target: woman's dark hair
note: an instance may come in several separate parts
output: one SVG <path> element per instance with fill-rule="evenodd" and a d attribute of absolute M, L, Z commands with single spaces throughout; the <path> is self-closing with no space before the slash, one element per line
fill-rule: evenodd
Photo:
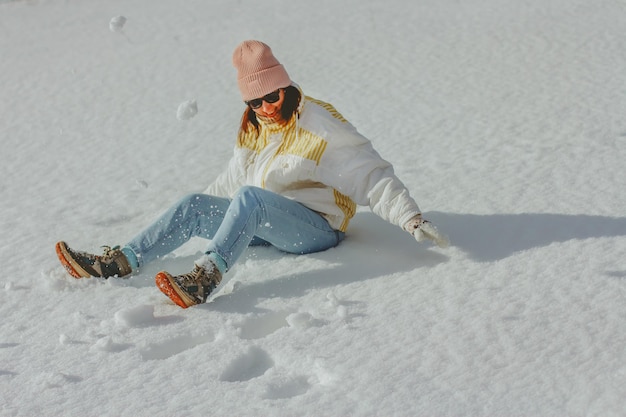
<path fill-rule="evenodd" d="M 289 86 L 284 89 L 284 100 L 280 110 L 282 119 L 286 121 L 291 119 L 297 111 L 301 98 L 301 94 L 298 88 L 294 86 Z M 241 125 L 241 131 L 248 132 L 253 128 L 258 131 L 259 127 L 259 123 L 257 119 L 256 114 L 250 107 L 247 107 L 243 115 Z"/>

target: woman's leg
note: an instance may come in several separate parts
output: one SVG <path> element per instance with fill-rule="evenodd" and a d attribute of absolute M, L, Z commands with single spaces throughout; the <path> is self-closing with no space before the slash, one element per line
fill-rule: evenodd
<path fill-rule="evenodd" d="M 344 233 L 333 230 L 322 216 L 300 204 L 272 192 L 255 187 L 246 186 L 241 188 L 235 195 L 225 211 L 222 206 L 217 213 L 222 220 L 214 234 L 204 256 L 196 262 L 194 269 L 188 273 L 175 276 L 165 271 L 159 272 L 155 277 L 156 286 L 176 304 L 184 308 L 206 302 L 208 295 L 220 284 L 224 272 L 234 265 L 245 249 L 254 242 L 270 244 L 284 251 L 301 254 L 324 250 L 337 245 L 344 237 Z M 180 213 L 174 209 L 171 214 L 164 216 L 164 224 L 185 225 L 173 227 L 159 228 L 181 232 L 183 237 L 162 239 L 166 241 L 171 240 L 178 244 L 186 236 L 203 234 L 207 236 L 211 235 L 217 224 L 214 218 L 192 220 L 198 216 Z M 167 237 L 172 236 L 172 232 L 160 233 Z M 178 217 L 188 220 L 178 222 Z"/>
<path fill-rule="evenodd" d="M 151 261 L 164 256 L 178 248 L 192 237 L 202 237 L 210 240 L 218 229 L 230 204 L 230 199 L 203 194 L 191 194 L 183 198 L 176 204 L 166 211 L 162 216 L 132 239 L 127 245 L 136 256 L 138 267 L 142 266 Z"/>
<path fill-rule="evenodd" d="M 285 252 L 301 254 L 321 251 L 337 245 L 344 237 L 344 233 L 333 230 L 322 216 L 299 203 L 263 189 L 244 185 L 232 200 L 204 194 L 192 194 L 183 198 L 127 244 L 137 258 L 137 266 L 140 267 L 153 260 L 167 255 L 185 243 L 192 237 L 200 237 L 211 240 L 206 253 L 215 253 L 221 257 L 230 269 L 248 246 L 270 244 Z"/>
<path fill-rule="evenodd" d="M 321 215 L 299 203 L 272 192 L 256 187 L 244 186 L 236 193 L 223 216 L 223 220 L 214 235 L 205 253 L 216 253 L 225 261 L 227 268 L 231 268 L 244 251 L 254 241 L 265 241 L 281 250 L 291 253 L 302 254 L 320 251 L 336 246 L 344 237 L 344 233 L 335 231 Z"/>

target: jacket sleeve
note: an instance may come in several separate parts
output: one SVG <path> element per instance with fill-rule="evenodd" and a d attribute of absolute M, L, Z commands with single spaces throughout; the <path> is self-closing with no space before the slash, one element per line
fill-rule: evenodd
<path fill-rule="evenodd" d="M 346 131 L 338 132 L 339 146 L 332 146 L 324 156 L 320 169 L 323 182 L 349 197 L 358 205 L 369 206 L 376 215 L 393 224 L 403 227 L 405 223 L 415 215 L 420 213 L 420 209 L 406 187 L 395 174 L 392 165 L 381 157 L 374 149 L 370 141 L 358 133 L 351 125 Z"/>

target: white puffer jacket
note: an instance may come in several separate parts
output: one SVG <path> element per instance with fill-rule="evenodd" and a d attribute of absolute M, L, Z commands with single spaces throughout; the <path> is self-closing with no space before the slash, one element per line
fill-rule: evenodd
<path fill-rule="evenodd" d="M 243 185 L 258 186 L 299 202 L 324 216 L 335 230 L 345 231 L 356 210 L 356 205 L 369 206 L 373 212 L 390 223 L 403 227 L 406 222 L 421 211 L 404 185 L 394 174 L 393 167 L 374 150 L 370 141 L 361 134 L 329 104 L 305 96 L 299 109 L 299 117 L 294 117 L 285 125 L 260 123 L 260 134 L 240 132 L 233 156 L 226 170 L 206 189 L 205 193 L 218 196 L 231 197 Z"/>

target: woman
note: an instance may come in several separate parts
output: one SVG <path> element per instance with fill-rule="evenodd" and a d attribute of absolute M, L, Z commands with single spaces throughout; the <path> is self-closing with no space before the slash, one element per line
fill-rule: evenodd
<path fill-rule="evenodd" d="M 337 245 L 344 239 L 347 226 L 358 205 L 367 205 L 379 216 L 411 233 L 426 231 L 425 237 L 436 240 L 437 234 L 421 217 L 420 209 L 400 180 L 394 175 L 392 166 L 380 157 L 371 144 L 329 104 L 304 96 L 265 43 L 257 41 L 245 41 L 238 46 L 233 55 L 233 63 L 238 73 L 238 86 L 246 106 L 233 155 L 227 167 L 203 194 L 188 195 L 167 211 L 161 217 L 122 248 L 106 248 L 103 256 L 75 251 L 62 242 L 57 243 L 56 250 L 61 262 L 73 277 L 124 277 L 149 262 L 172 251 L 196 235 L 210 240 L 207 249 L 189 273 L 175 276 L 163 271 L 155 277 L 157 287 L 183 309 L 204 302 L 249 245 L 271 245 L 287 253 L 303 254 L 326 250 Z"/>

